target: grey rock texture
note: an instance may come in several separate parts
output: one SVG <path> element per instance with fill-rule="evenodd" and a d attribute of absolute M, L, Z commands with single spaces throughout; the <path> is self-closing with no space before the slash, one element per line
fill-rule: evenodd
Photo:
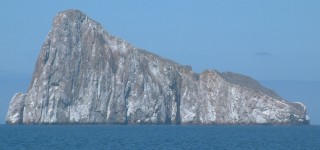
<path fill-rule="evenodd" d="M 306 113 L 306 107 L 300 103 L 292 103 L 285 101 L 273 91 L 263 87 L 256 81 L 248 77 L 232 73 L 220 73 L 213 70 L 204 72 L 200 74 L 194 73 L 190 66 L 184 66 L 143 50 L 134 47 L 128 43 L 107 33 L 102 26 L 78 10 L 68 10 L 58 14 L 54 19 L 52 28 L 42 48 L 37 61 L 31 84 L 26 94 L 17 94 L 12 98 L 7 115 L 6 122 L 10 124 L 305 124 L 309 123 Z"/>

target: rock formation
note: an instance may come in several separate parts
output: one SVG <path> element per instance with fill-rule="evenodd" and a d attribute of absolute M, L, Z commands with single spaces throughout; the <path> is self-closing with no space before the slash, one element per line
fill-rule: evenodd
<path fill-rule="evenodd" d="M 222 73 L 212 70 L 198 74 L 192 71 L 191 67 L 181 65 L 151 53 L 134 47 L 128 43 L 107 33 L 102 26 L 78 10 L 68 10 L 58 14 L 54 19 L 52 28 L 42 48 L 37 61 L 31 84 L 26 94 L 17 94 L 12 98 L 7 115 L 6 122 L 10 124 L 309 124 L 306 112 L 306 107 L 300 103 L 291 103 L 284 100 L 273 91 L 263 87 L 254 80 L 248 77 L 232 73 Z"/>

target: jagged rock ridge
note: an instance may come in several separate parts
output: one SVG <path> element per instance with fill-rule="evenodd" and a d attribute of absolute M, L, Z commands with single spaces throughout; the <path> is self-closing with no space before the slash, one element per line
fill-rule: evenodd
<path fill-rule="evenodd" d="M 7 115 L 6 122 L 10 124 L 141 124 L 145 123 L 150 124 L 304 124 L 308 123 L 305 106 L 300 103 L 292 103 L 285 101 L 274 92 L 263 87 L 251 78 L 232 73 L 220 73 L 216 71 L 205 71 L 200 74 L 194 73 L 190 67 L 181 65 L 148 52 L 136 48 L 126 42 L 107 33 L 102 26 L 78 10 L 68 10 L 58 14 L 54 19 L 52 28 L 42 48 L 37 61 L 31 84 L 26 94 L 17 94 L 12 98 Z"/>

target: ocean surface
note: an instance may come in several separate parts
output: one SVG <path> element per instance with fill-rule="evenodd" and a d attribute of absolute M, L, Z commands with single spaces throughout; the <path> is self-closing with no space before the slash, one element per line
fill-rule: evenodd
<path fill-rule="evenodd" d="M 106 149 L 156 149 L 224 149 L 229 150 L 242 149 L 246 150 L 255 149 L 270 149 L 275 150 L 279 149 L 298 150 L 320 150 L 320 126 L 228 126 L 187 126 L 165 125 L 40 125 L 20 126 L 0 125 L 0 150 L 20 149 L 33 150 L 39 150 L 43 149 L 48 150 L 57 150 L 61 149 L 74 150 L 83 149 L 87 150 Z"/>

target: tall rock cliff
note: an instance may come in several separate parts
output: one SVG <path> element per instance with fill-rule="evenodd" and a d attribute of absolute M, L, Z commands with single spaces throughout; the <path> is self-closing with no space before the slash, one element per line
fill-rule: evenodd
<path fill-rule="evenodd" d="M 37 61 L 31 84 L 26 94 L 17 94 L 12 98 L 7 115 L 6 122 L 10 124 L 308 124 L 308 119 L 306 113 L 306 107 L 300 103 L 292 103 L 285 101 L 273 91 L 263 87 L 254 80 L 248 77 L 232 73 L 220 73 L 216 71 L 205 71 L 200 74 L 194 73 L 190 67 L 181 65 L 151 53 L 134 47 L 128 43 L 107 33 L 102 26 L 78 10 L 68 10 L 58 14 L 54 19 L 52 28 L 42 48 Z"/>

